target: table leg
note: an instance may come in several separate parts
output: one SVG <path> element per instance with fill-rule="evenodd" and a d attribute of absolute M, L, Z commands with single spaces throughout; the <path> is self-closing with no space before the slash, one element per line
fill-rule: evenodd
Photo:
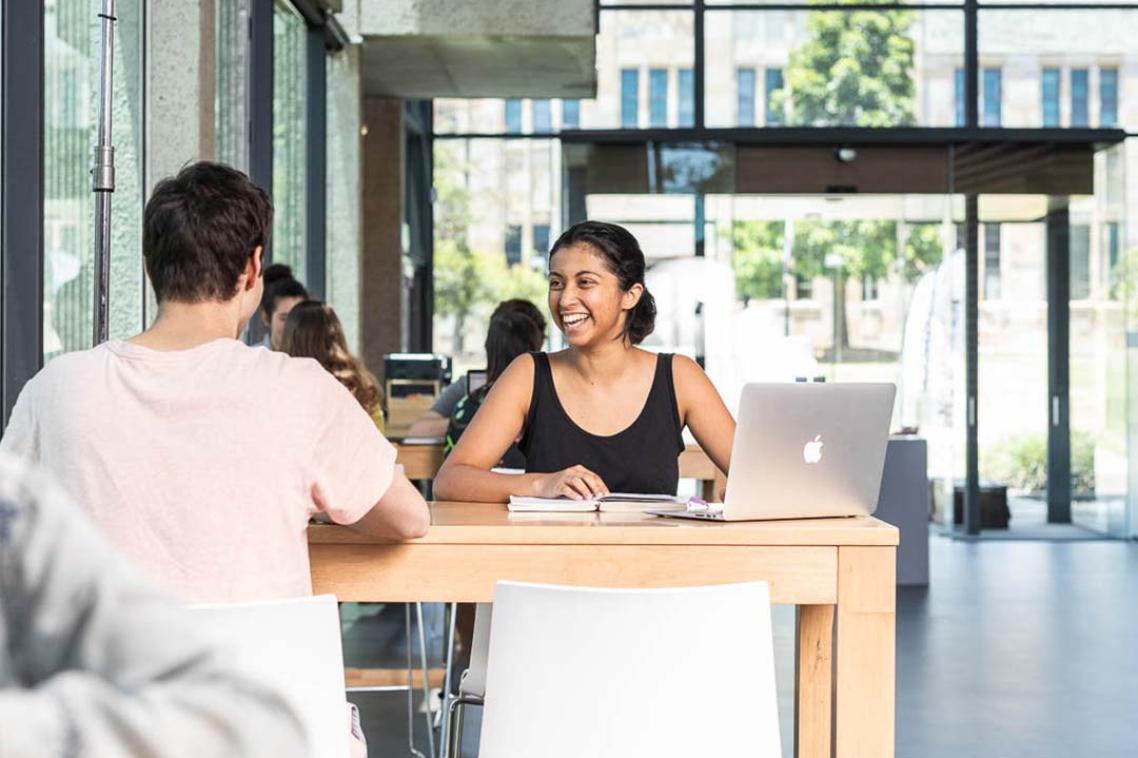
<path fill-rule="evenodd" d="M 830 758 L 832 733 L 832 679 L 834 606 L 830 605 L 797 606 L 796 704 L 795 711 L 795 755 L 799 758 Z"/>
<path fill-rule="evenodd" d="M 894 754 L 895 702 L 895 595 L 896 547 L 840 547 L 838 555 L 838 597 L 836 630 L 835 705 L 835 758 L 892 758 Z"/>

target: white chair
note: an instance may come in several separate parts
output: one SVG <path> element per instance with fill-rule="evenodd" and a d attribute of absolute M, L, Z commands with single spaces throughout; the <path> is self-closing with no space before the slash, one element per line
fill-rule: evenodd
<path fill-rule="evenodd" d="M 332 594 L 276 601 L 193 606 L 194 612 L 209 618 L 204 626 L 229 652 L 231 665 L 250 678 L 264 682 L 280 693 L 290 704 L 300 719 L 309 743 L 309 755 L 313 758 L 346 758 L 349 754 L 349 728 L 339 614 L 336 599 Z"/>
<path fill-rule="evenodd" d="M 768 586 L 765 582 L 690 588 L 637 590 L 579 588 L 500 582 L 496 589 L 490 635 L 480 749 L 480 758 L 577 758 L 584 755 L 593 758 L 688 758 L 701 755 L 781 758 Z"/>

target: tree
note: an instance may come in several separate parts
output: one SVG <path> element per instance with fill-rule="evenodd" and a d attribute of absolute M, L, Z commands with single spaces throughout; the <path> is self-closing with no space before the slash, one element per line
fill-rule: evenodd
<path fill-rule="evenodd" d="M 731 228 L 731 240 L 734 253 L 733 266 L 735 275 L 737 296 L 746 303 L 753 299 L 760 300 L 782 298 L 783 291 L 784 223 L 775 221 L 734 221 Z"/>
<path fill-rule="evenodd" d="M 915 125 L 913 69 L 915 44 L 909 33 L 915 19 L 914 12 L 905 10 L 855 10 L 848 11 L 815 11 L 809 13 L 807 21 L 808 39 L 791 54 L 785 77 L 785 87 L 772 93 L 772 107 L 784 110 L 790 105 L 789 123 L 807 126 L 834 126 L 893 127 Z M 855 6 L 859 0 L 838 0 Z"/>

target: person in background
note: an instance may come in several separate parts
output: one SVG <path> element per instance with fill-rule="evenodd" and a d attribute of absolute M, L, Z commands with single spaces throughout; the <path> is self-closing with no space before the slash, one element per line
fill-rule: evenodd
<path fill-rule="evenodd" d="M 322 301 L 308 300 L 295 305 L 290 312 L 284 327 L 281 349 L 290 356 L 301 358 L 312 358 L 347 388 L 372 419 L 378 429 L 384 432 L 384 419 L 382 405 L 382 392 L 376 378 L 359 359 L 353 356 L 348 347 L 341 323 L 332 307 Z"/>
<path fill-rule="evenodd" d="M 307 290 L 293 275 L 291 267 L 277 263 L 265 267 L 263 278 L 263 290 L 259 310 L 261 320 L 267 332 L 260 344 L 274 350 L 282 350 L 283 330 L 288 316 L 294 306 L 310 298 Z"/>
<path fill-rule="evenodd" d="M 170 591 L 186 602 L 238 602 L 308 596 L 312 590 L 306 535 L 309 520 L 317 514 L 373 537 L 399 540 L 423 535 L 430 517 L 424 499 L 395 466 L 396 452 L 350 392 L 316 362 L 250 346 L 235 339 L 256 311 L 262 295 L 261 256 L 271 230 L 272 208 L 266 193 L 241 172 L 220 164 L 201 161 L 158 183 L 144 210 L 143 255 L 158 303 L 157 319 L 148 330 L 128 340 L 114 340 L 54 359 L 22 388 L 0 448 L 43 464 L 85 506 L 110 540 Z"/>
<path fill-rule="evenodd" d="M 446 387 L 440 394 L 431 409 L 413 423 L 408 431 L 407 437 L 444 437 L 450 420 L 459 401 L 469 394 L 468 377 L 463 375 Z M 495 310 L 497 314 L 501 309 L 515 310 L 532 317 L 544 328 L 545 320 L 536 306 L 528 300 L 517 298 L 502 301 Z"/>
<path fill-rule="evenodd" d="M 444 457 L 449 455 L 481 406 L 494 383 L 504 372 L 513 360 L 524 353 L 539 351 L 545 339 L 545 320 L 539 310 L 527 300 L 512 300 L 501 303 L 495 310 L 490 319 L 485 344 L 487 359 L 487 382 L 460 400 L 451 416 L 444 441 Z M 499 462 L 498 467 L 517 469 L 525 469 L 525 458 L 515 444 L 510 446 Z"/>
<path fill-rule="evenodd" d="M 126 758 L 192 758 L 196 756 L 241 756 L 245 758 L 300 758 L 308 755 L 303 732 L 295 714 L 275 692 L 235 674 L 223 651 L 207 641 L 192 612 L 175 603 L 144 582 L 122 557 L 114 552 L 59 486 L 23 461 L 0 454 L 0 758 L 66 758 L 72 756 L 122 756 Z"/>
<path fill-rule="evenodd" d="M 644 283 L 646 259 L 634 235 L 616 224 L 586 221 L 569 228 L 555 243 L 549 255 L 549 307 L 554 321 L 570 347 L 554 354 L 535 353 L 519 356 L 501 376 L 433 482 L 437 499 L 505 502 L 512 495 L 585 499 L 613 492 L 675 494 L 678 483 L 678 457 L 684 448 L 682 432 L 686 425 L 720 471 L 728 472 L 735 423 L 714 386 L 696 363 L 687 357 L 652 353 L 636 347 L 654 328 L 656 306 Z M 519 447 L 526 459 L 526 475 L 511 475 L 490 470 L 520 435 Z"/>

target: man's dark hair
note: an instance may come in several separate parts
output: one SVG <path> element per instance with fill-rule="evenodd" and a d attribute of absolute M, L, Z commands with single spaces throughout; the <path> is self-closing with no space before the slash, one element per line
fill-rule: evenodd
<path fill-rule="evenodd" d="M 186 166 L 177 175 L 159 182 L 146 206 L 144 214 L 143 250 L 148 272 L 158 300 L 191 303 L 228 300 L 236 294 L 238 280 L 255 248 L 268 244 L 272 225 L 272 207 L 267 194 L 243 173 L 226 165 L 203 161 Z"/>

